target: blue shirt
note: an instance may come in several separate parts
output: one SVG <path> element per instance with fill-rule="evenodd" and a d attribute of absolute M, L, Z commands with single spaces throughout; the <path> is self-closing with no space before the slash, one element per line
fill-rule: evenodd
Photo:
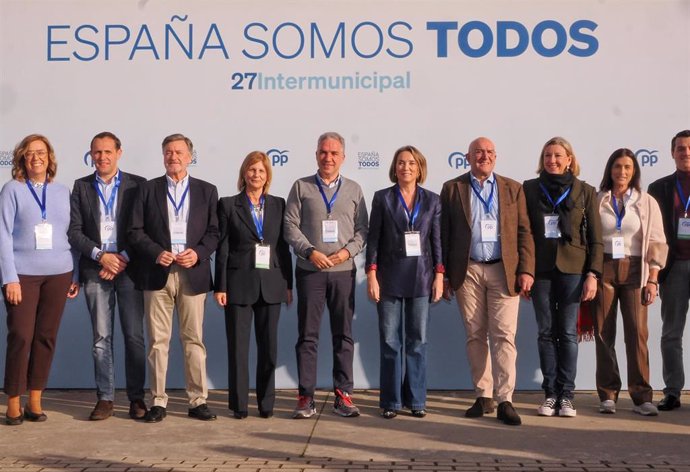
<path fill-rule="evenodd" d="M 118 170 L 117 174 L 111 179 L 110 183 L 106 183 L 97 173 L 95 176 L 96 184 L 97 184 L 103 198 L 98 197 L 100 217 L 99 222 L 101 223 L 105 222 L 108 216 L 103 201 L 104 199 L 107 204 L 110 200 L 111 196 L 116 184 L 120 178 L 120 171 Z M 117 252 L 117 231 L 113 232 L 114 242 L 108 243 L 102 242 L 101 248 L 94 248 L 91 255 L 92 259 L 96 260 L 96 256 L 101 250 L 107 252 Z M 116 221 L 117 209 L 117 196 L 115 196 L 110 211 L 110 217 L 112 221 Z"/>
<path fill-rule="evenodd" d="M 186 227 L 189 217 L 190 200 L 191 196 L 188 191 L 181 207 L 177 213 L 170 199 L 166 196 L 167 205 L 170 229 L 170 234 L 173 234 L 172 226 L 175 221 L 183 222 Z M 189 184 L 189 173 L 185 177 L 178 182 L 166 175 L 167 185 L 167 190 L 177 206 L 181 204 L 183 195 Z M 186 244 L 173 243 L 171 249 L 174 254 L 178 254 L 182 252 L 186 249 Z"/>
<path fill-rule="evenodd" d="M 470 172 L 470 185 L 476 189 L 487 204 L 493 188 L 493 194 L 488 214 L 483 202 L 477 196 L 474 190 L 470 189 L 471 214 L 472 224 L 470 254 L 471 259 L 477 261 L 489 261 L 501 258 L 500 234 L 499 207 L 498 201 L 499 195 L 495 176 L 492 172 L 489 177 L 485 179 L 483 185 Z M 481 220 L 485 219 L 496 220 L 497 242 L 482 242 L 481 237 Z"/>

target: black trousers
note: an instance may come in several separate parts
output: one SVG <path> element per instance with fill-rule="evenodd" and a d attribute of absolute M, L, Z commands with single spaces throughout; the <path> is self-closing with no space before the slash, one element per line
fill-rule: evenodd
<path fill-rule="evenodd" d="M 354 344 L 352 336 L 352 323 L 354 308 L 355 270 L 329 272 L 309 271 L 298 268 L 296 272 L 296 282 L 298 297 L 298 325 L 299 337 L 295 348 L 297 357 L 300 395 L 313 396 L 316 387 L 319 334 L 324 309 L 326 305 L 329 311 L 333 353 L 333 387 L 352 394 L 353 384 L 353 366 Z"/>
<path fill-rule="evenodd" d="M 229 390 L 229 408 L 234 411 L 241 412 L 248 412 L 249 374 L 248 362 L 249 350 L 249 340 L 251 333 L 252 317 L 254 321 L 255 336 L 257 347 L 256 388 L 258 407 L 261 412 L 273 412 L 275 400 L 275 371 L 277 360 L 277 338 L 278 324 L 281 304 L 267 304 L 261 296 L 258 301 L 252 305 L 240 305 L 228 304 L 225 309 L 226 335 L 228 346 Z"/>

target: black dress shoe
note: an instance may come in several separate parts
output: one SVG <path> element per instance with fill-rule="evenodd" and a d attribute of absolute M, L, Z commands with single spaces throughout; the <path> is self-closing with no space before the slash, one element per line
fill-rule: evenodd
<path fill-rule="evenodd" d="M 39 414 L 32 412 L 29 408 L 28 403 L 25 407 L 24 412 L 24 417 L 27 421 L 36 422 L 43 422 L 47 420 L 47 418 L 46 414 L 42 412 Z"/>
<path fill-rule="evenodd" d="M 248 412 L 246 411 L 234 411 L 233 414 L 234 418 L 239 419 L 246 419 L 248 416 Z M 190 409 L 190 416 L 192 416 L 191 411 Z"/>
<path fill-rule="evenodd" d="M 5 420 L 5 424 L 10 426 L 14 426 L 23 424 L 24 418 L 23 414 L 18 415 L 20 416 L 15 417 L 11 417 L 6 415 Z"/>
<path fill-rule="evenodd" d="M 412 409 L 411 412 L 412 416 L 418 418 L 422 418 L 426 416 L 427 414 L 426 410 L 424 409 Z"/>
<path fill-rule="evenodd" d="M 507 401 L 503 401 L 498 406 L 497 415 L 497 419 L 501 421 L 507 425 L 521 425 L 521 419 L 514 408 L 511 402 Z"/>
<path fill-rule="evenodd" d="M 381 416 L 386 419 L 392 419 L 396 417 L 397 416 L 397 412 L 395 410 L 385 409 L 381 412 Z"/>
<path fill-rule="evenodd" d="M 475 401 L 473 405 L 465 412 L 465 417 L 472 418 L 476 418 L 481 417 L 485 414 L 492 413 L 494 410 L 494 404 L 493 399 L 485 397 L 478 397 Z"/>
<path fill-rule="evenodd" d="M 664 411 L 670 411 L 677 408 L 681 407 L 680 399 L 674 395 L 668 394 L 657 404 L 658 410 Z"/>
<path fill-rule="evenodd" d="M 148 423 L 152 423 L 161 422 L 167 415 L 166 408 L 158 406 L 153 406 L 146 414 L 144 420 Z"/>
<path fill-rule="evenodd" d="M 216 420 L 216 415 L 208 408 L 207 404 L 204 403 L 188 410 L 188 416 L 194 418 L 204 421 Z"/>
<path fill-rule="evenodd" d="M 273 410 L 270 410 L 266 411 L 260 410 L 259 413 L 260 417 L 266 419 L 271 418 L 275 415 L 274 414 Z"/>

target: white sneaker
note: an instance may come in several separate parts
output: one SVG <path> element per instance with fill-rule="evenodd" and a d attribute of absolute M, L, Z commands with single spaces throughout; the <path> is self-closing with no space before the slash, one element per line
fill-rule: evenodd
<path fill-rule="evenodd" d="M 559 410 L 558 415 L 564 417 L 576 417 L 577 412 L 571 400 L 567 398 L 561 398 L 559 401 Z"/>
<path fill-rule="evenodd" d="M 615 414 L 616 412 L 616 405 L 614 401 L 612 400 L 605 400 L 600 403 L 599 410 L 599 412 L 605 414 Z"/>
<path fill-rule="evenodd" d="M 538 416 L 545 416 L 550 417 L 556 415 L 556 408 L 557 402 L 556 398 L 546 398 L 544 402 L 538 407 Z"/>
<path fill-rule="evenodd" d="M 649 402 L 645 402 L 634 406 L 632 411 L 641 415 L 646 416 L 658 416 L 658 409 L 653 403 Z"/>

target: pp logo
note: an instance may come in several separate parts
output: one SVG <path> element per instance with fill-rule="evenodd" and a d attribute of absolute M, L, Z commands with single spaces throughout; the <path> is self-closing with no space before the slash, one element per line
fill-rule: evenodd
<path fill-rule="evenodd" d="M 359 169 L 378 169 L 380 165 L 380 157 L 378 151 L 364 151 L 357 153 L 358 165 Z"/>
<path fill-rule="evenodd" d="M 466 169 L 470 164 L 467 158 L 465 153 L 459 152 L 452 152 L 448 158 L 448 163 L 451 168 L 457 169 L 461 168 Z"/>
<path fill-rule="evenodd" d="M 92 158 L 91 157 L 90 151 L 88 151 L 84 154 L 83 158 L 83 162 L 85 166 L 90 167 L 94 167 L 94 163 Z"/>
<path fill-rule="evenodd" d="M 658 161 L 658 150 L 639 149 L 635 153 L 636 158 L 641 164 L 641 166 L 654 166 Z"/>
<path fill-rule="evenodd" d="M 618 248 L 622 248 L 624 245 L 623 241 L 619 240 L 615 240 L 614 243 L 614 247 Z"/>
<path fill-rule="evenodd" d="M 287 163 L 289 159 L 288 154 L 289 150 L 281 150 L 274 148 L 267 151 L 266 153 L 271 161 L 273 167 L 277 166 L 275 165 L 283 166 Z"/>
<path fill-rule="evenodd" d="M 0 151 L 0 168 L 5 167 L 12 167 L 13 153 L 10 151 Z"/>

